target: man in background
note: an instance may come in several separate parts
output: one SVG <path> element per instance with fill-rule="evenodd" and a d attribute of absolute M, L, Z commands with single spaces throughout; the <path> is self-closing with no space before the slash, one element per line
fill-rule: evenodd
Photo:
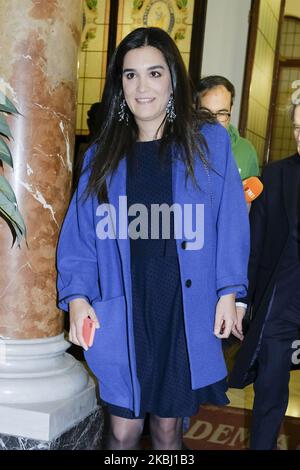
<path fill-rule="evenodd" d="M 259 168 L 256 150 L 250 141 L 240 136 L 238 130 L 231 123 L 231 112 L 235 95 L 235 89 L 232 83 L 224 77 L 216 75 L 212 75 L 201 79 L 198 84 L 197 91 L 196 108 L 203 111 L 207 110 L 211 112 L 221 125 L 227 129 L 229 133 L 234 157 L 242 180 L 252 176 L 259 176 Z"/>
<path fill-rule="evenodd" d="M 262 177 L 264 188 L 263 194 L 253 202 L 250 213 L 251 247 L 248 272 L 249 286 L 247 298 L 242 299 L 249 307 L 252 312 L 250 326 L 240 349 L 229 380 L 229 385 L 238 389 L 254 381 L 255 400 L 253 406 L 250 445 L 250 449 L 269 450 L 276 448 L 278 433 L 288 405 L 290 369 L 295 349 L 294 341 L 299 339 L 300 317 L 300 163 L 300 104 L 294 104 L 291 111 L 293 130 L 297 151 L 293 156 L 271 163 L 264 168 Z"/>
<path fill-rule="evenodd" d="M 234 86 L 227 78 L 217 75 L 212 75 L 201 79 L 197 84 L 195 105 L 198 110 L 210 112 L 222 126 L 226 128 L 230 136 L 232 151 L 242 180 L 259 175 L 259 168 L 256 150 L 250 141 L 240 136 L 238 130 L 231 123 L 231 114 L 235 96 L 235 90 Z M 223 341 L 223 348 L 228 370 L 230 371 L 233 364 L 240 345 L 236 338 L 231 335 L 231 337 Z M 246 305 L 238 299 L 236 303 L 239 329 L 242 329 L 242 321 L 244 314 Z M 248 210 L 250 210 L 251 204 L 247 202 Z"/>

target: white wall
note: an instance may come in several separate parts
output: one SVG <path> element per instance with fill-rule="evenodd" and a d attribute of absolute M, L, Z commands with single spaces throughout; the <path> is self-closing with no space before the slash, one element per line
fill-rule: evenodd
<path fill-rule="evenodd" d="M 248 20 L 251 4 L 251 0 L 208 0 L 207 5 L 207 11 L 204 44 L 202 68 L 201 75 L 202 77 L 213 74 L 222 75 L 229 79 L 234 84 L 236 91 L 236 96 L 233 111 L 232 121 L 234 125 L 238 125 L 240 110 L 241 95 L 244 75 L 244 71 L 249 24 Z"/>

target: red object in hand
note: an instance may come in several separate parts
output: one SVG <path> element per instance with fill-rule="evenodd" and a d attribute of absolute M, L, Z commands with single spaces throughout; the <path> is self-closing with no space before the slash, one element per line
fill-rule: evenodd
<path fill-rule="evenodd" d="M 83 325 L 83 338 L 88 347 L 92 346 L 94 338 L 95 330 L 95 323 L 90 317 L 86 317 L 84 320 Z"/>
<path fill-rule="evenodd" d="M 250 203 L 260 195 L 263 190 L 263 185 L 259 178 L 255 177 L 250 177 L 244 180 L 243 181 L 243 185 L 245 194 L 246 202 Z"/>

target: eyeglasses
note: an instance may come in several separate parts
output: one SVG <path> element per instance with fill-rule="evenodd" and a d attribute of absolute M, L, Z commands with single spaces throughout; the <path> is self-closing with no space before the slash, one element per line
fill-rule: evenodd
<path fill-rule="evenodd" d="M 231 113 L 226 111 L 222 111 L 214 113 L 209 110 L 208 108 L 201 107 L 200 106 L 199 111 L 204 114 L 207 113 L 209 116 L 214 118 L 218 120 L 218 122 L 220 122 L 224 123 L 228 121 L 231 116 Z"/>
<path fill-rule="evenodd" d="M 300 125 L 295 125 L 294 123 L 293 128 L 294 132 L 298 137 L 300 134 Z"/>

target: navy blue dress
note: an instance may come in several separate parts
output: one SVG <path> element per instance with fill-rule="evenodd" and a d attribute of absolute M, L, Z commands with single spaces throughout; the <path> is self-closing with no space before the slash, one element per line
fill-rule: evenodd
<path fill-rule="evenodd" d="M 170 221 L 170 239 L 163 239 L 161 226 L 159 232 L 159 239 L 150 239 L 150 218 L 149 216 L 148 238 L 130 239 L 131 249 L 131 265 L 134 331 L 137 367 L 137 372 L 141 389 L 141 407 L 139 416 L 135 417 L 131 410 L 107 403 L 110 414 L 127 418 L 144 418 L 147 412 L 162 417 L 185 417 L 197 414 L 200 404 L 209 403 L 223 406 L 229 402 L 226 395 L 227 385 L 226 379 L 196 390 L 192 390 L 184 322 L 181 282 L 175 240 L 173 234 L 173 220 Z M 170 155 L 166 155 L 162 162 L 159 158 L 159 149 L 160 141 L 136 142 L 127 164 L 127 193 L 128 207 L 137 203 L 145 205 L 151 214 L 151 204 L 172 204 L 172 171 Z M 135 216 L 128 219 L 129 227 L 131 221 Z"/>

